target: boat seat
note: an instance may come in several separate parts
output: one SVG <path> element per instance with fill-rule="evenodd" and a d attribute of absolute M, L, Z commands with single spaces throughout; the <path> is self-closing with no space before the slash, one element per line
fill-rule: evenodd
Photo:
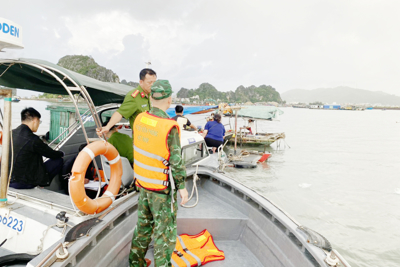
<path fill-rule="evenodd" d="M 133 181 L 133 177 L 134 175 L 132 166 L 127 158 L 123 157 L 121 157 L 122 167 L 123 172 L 121 177 L 122 185 L 126 187 L 130 185 Z M 111 176 L 110 166 L 109 162 L 105 156 L 101 155 L 101 162 L 104 174 L 107 181 L 108 182 Z"/>
<path fill-rule="evenodd" d="M 211 192 L 204 189 L 205 184 L 201 185 L 198 185 L 199 201 L 197 205 L 193 208 L 187 208 L 179 207 L 177 212 L 178 234 L 186 233 L 189 234 L 196 234 L 207 228 L 211 232 L 216 240 L 238 240 L 248 220 L 248 217 L 229 204 L 220 200 L 220 199 Z M 186 186 L 190 195 L 192 188 L 192 178 L 188 178 Z M 187 203 L 189 206 L 194 204 L 196 200 L 195 195 L 192 200 Z M 179 194 L 178 195 L 178 204 L 181 200 Z M 209 181 L 205 181 L 205 183 L 209 183 Z"/>
<path fill-rule="evenodd" d="M 178 117 L 177 120 L 177 122 L 181 130 L 185 130 L 184 125 L 186 125 L 188 121 L 187 118 L 183 117 Z"/>

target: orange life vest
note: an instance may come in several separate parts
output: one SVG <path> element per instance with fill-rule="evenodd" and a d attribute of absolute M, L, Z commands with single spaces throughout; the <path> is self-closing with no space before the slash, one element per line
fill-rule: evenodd
<path fill-rule="evenodd" d="M 203 230 L 202 232 L 196 235 L 191 235 L 183 234 L 177 237 L 176 247 L 172 255 L 171 262 L 172 266 L 177 267 L 193 267 L 200 266 L 212 261 L 225 260 L 224 252 L 218 249 L 215 244 L 211 235 L 207 230 Z"/>
<path fill-rule="evenodd" d="M 169 172 L 170 174 L 169 163 L 170 153 L 167 141 L 168 135 L 173 127 L 176 127 L 180 136 L 180 130 L 176 121 L 171 119 L 161 118 L 145 112 L 138 115 L 134 123 L 134 176 L 136 179 L 136 185 L 151 191 L 158 191 L 166 189 L 169 184 Z"/>

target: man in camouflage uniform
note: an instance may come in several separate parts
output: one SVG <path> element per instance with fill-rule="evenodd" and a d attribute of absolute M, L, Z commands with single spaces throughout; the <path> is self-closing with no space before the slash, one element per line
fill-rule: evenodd
<path fill-rule="evenodd" d="M 171 266 L 170 260 L 176 243 L 177 233 L 177 226 L 176 222 L 177 210 L 177 191 L 171 196 L 171 187 L 169 184 L 168 188 L 162 191 L 150 191 L 140 187 L 138 210 L 138 221 L 133 236 L 131 250 L 129 259 L 131 267 L 141 267 L 146 266 L 145 257 L 152 234 L 154 239 L 154 250 L 155 266 L 160 267 L 164 267 Z M 167 142 L 170 153 L 169 166 L 172 170 L 173 179 L 182 199 L 180 204 L 183 205 L 188 201 L 188 193 L 185 187 L 186 170 L 181 155 L 181 148 L 178 130 L 174 126 L 168 135 Z M 151 95 L 152 107 L 149 113 L 161 118 L 169 118 L 166 112 L 172 101 L 172 90 L 168 80 L 160 80 L 155 82 L 151 88 Z M 171 206 L 172 197 L 175 200 Z M 173 205 L 173 210 L 170 209 Z"/>

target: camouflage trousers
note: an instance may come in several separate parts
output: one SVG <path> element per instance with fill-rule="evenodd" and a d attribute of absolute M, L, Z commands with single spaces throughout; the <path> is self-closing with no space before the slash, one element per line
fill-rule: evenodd
<path fill-rule="evenodd" d="M 176 217 L 177 213 L 177 195 L 175 191 L 174 197 L 175 201 L 174 206 L 174 212 L 171 211 L 171 196 L 153 192 L 140 188 L 140 192 L 138 206 L 138 221 L 133 236 L 131 249 L 129 258 L 131 267 L 146 267 L 145 257 L 152 235 L 154 240 L 154 259 L 156 267 L 166 267 L 171 266 L 170 260 L 176 243 L 177 233 Z"/>

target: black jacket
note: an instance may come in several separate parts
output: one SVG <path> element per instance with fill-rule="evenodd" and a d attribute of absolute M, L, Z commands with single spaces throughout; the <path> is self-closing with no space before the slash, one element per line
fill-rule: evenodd
<path fill-rule="evenodd" d="M 63 157 L 63 152 L 54 150 L 40 140 L 38 136 L 34 134 L 28 126 L 24 124 L 22 124 L 12 131 L 13 151 L 13 167 L 11 181 L 21 182 L 23 183 L 42 186 L 48 186 L 50 182 L 48 175 L 45 168 L 42 156 L 53 159 L 55 159 Z M 10 150 L 10 159 L 11 157 L 11 148 Z"/>

